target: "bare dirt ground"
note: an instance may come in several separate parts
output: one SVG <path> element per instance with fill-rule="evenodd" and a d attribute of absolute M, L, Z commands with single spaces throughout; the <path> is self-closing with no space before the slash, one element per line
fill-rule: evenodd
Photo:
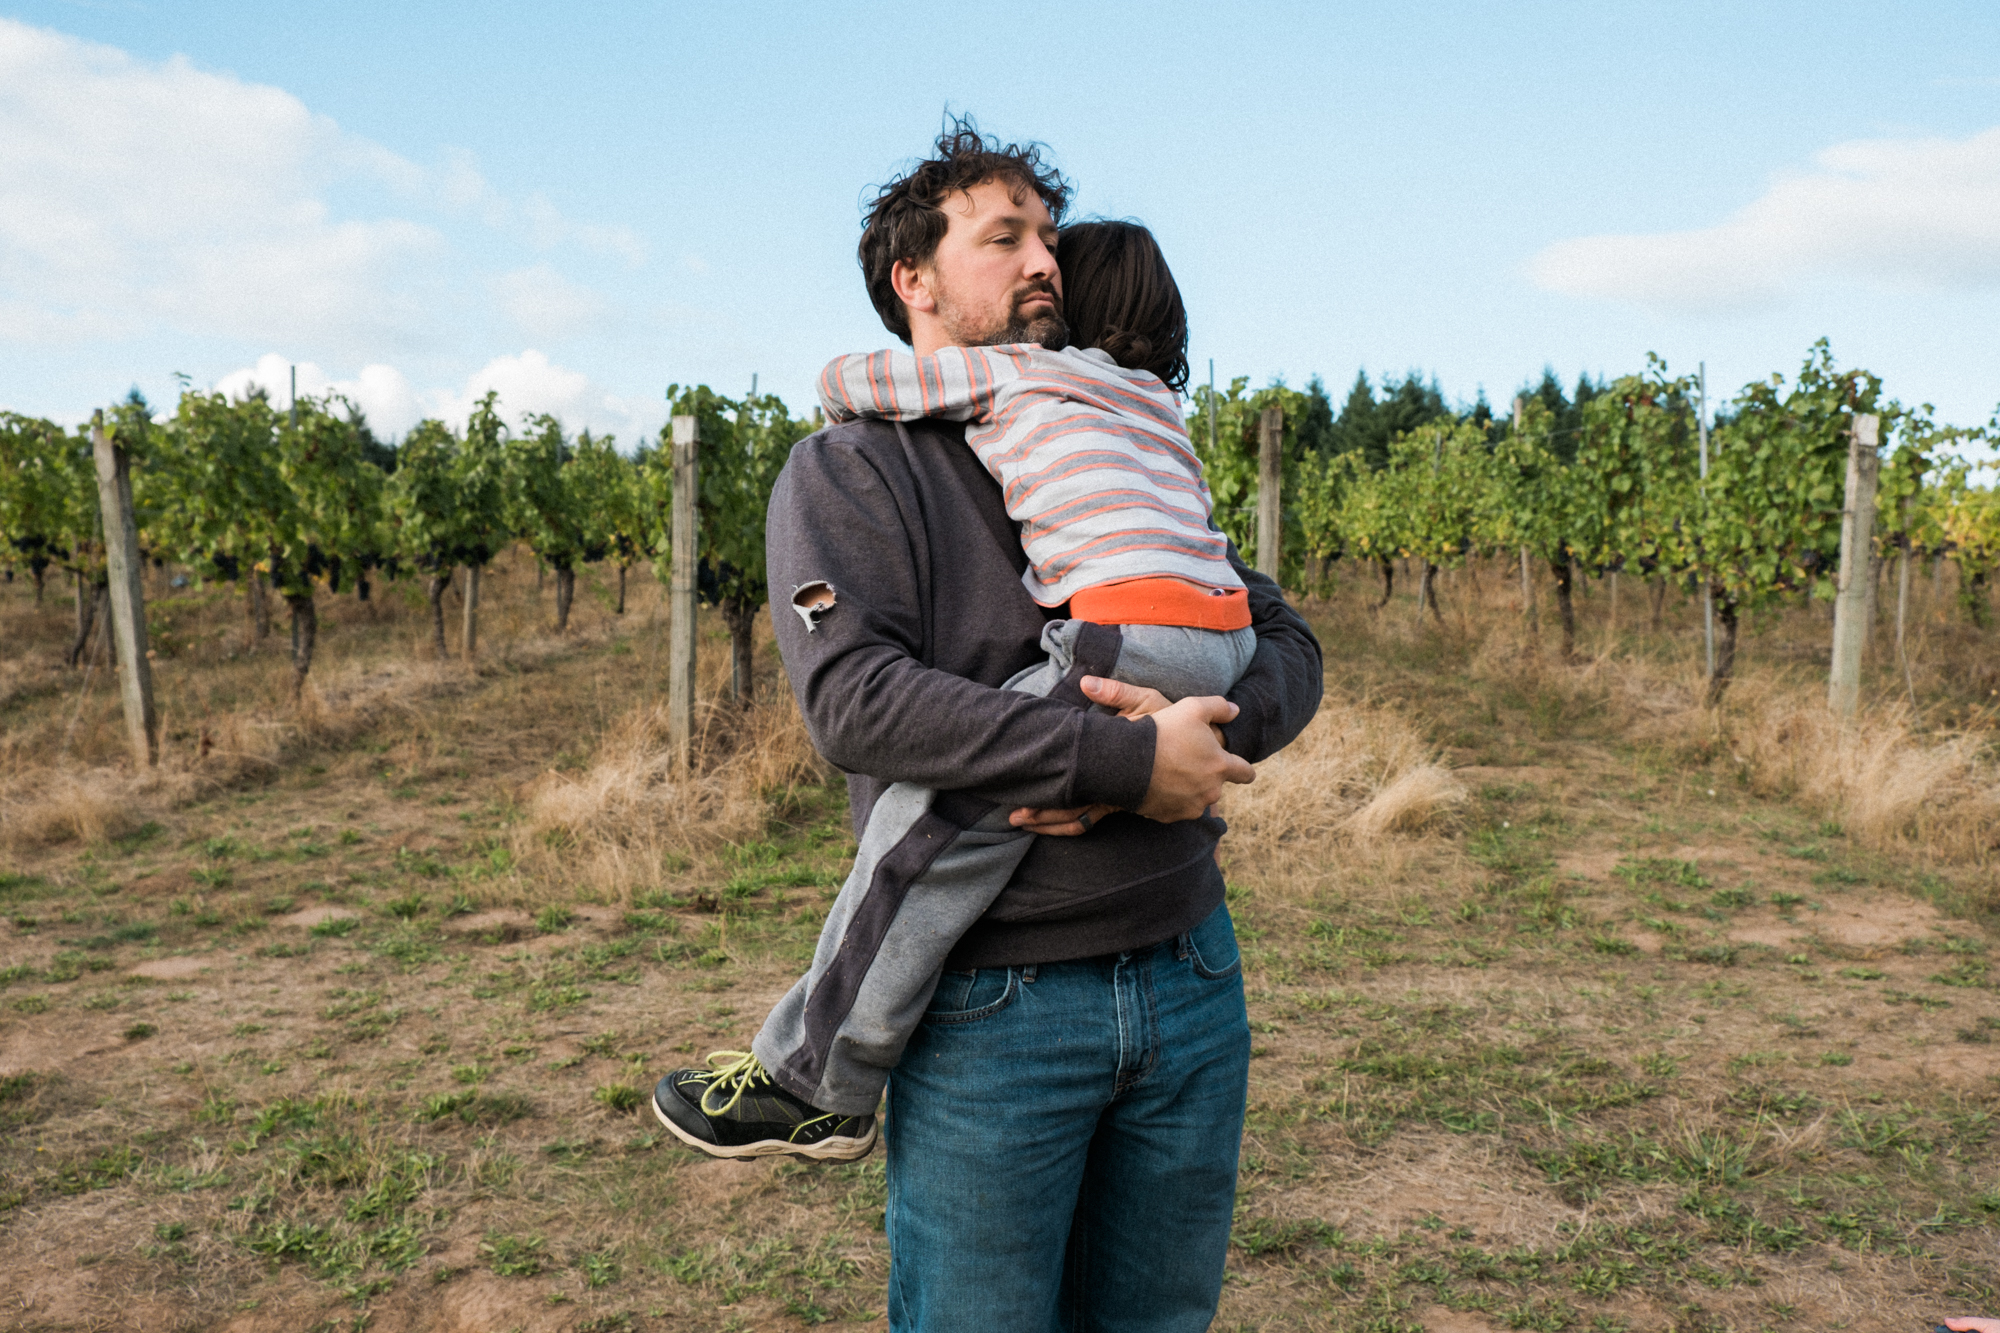
<path fill-rule="evenodd" d="M 163 669 L 186 735 L 282 731 L 261 762 L 128 797 L 99 837 L 17 836 L 0 856 L 0 1328 L 23 1329 L 425 1330 L 884 1327 L 881 1158 L 847 1167 L 709 1163 L 677 1148 L 644 1109 L 653 1079 L 714 1049 L 740 1047 L 805 958 L 851 850 L 838 781 L 772 793 L 753 831 L 654 846 L 606 879 L 605 842 L 536 821 L 536 792 L 601 773 L 609 740 L 658 683 L 650 578 L 621 619 L 587 594 L 571 640 L 541 638 L 529 567 L 514 563 L 477 669 L 411 665 L 424 631 L 406 604 L 327 610 L 318 720 L 287 719 L 278 653 L 241 654 L 232 606 L 166 608 L 188 646 Z M 1860 837 L 1824 806 L 1765 789 L 1723 729 L 1631 700 L 1661 694 L 1604 665 L 1513 667 L 1487 625 L 1414 629 L 1404 602 L 1372 620 L 1339 599 L 1310 608 L 1327 633 L 1330 710 L 1407 729 L 1450 768 L 1465 797 L 1383 837 L 1267 835 L 1224 844 L 1256 1039 L 1235 1245 L 1218 1328 L 1402 1330 L 1914 1329 L 1948 1312 L 2000 1313 L 1993 1231 L 2000 1218 L 2000 1004 L 1989 963 L 1999 896 L 1992 856 L 1943 858 L 1916 841 Z M 0 702 L 13 764 L 47 779 L 108 758 L 118 730 L 107 692 L 51 667 L 65 639 L 57 607 L 35 614 L 21 583 L 0 590 L 14 692 Z M 1631 652 L 1670 676 L 1690 645 L 1686 622 Z M 1796 651 L 1777 623 L 1746 646 L 1746 679 Z M 759 708 L 783 708 L 767 650 Z"/>

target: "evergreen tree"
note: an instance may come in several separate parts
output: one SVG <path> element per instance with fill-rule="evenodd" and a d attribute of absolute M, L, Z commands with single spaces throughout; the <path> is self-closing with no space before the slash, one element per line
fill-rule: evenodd
<path fill-rule="evenodd" d="M 1303 416 L 1296 428 L 1296 440 L 1300 458 L 1325 456 L 1336 451 L 1335 420 L 1331 403 L 1321 378 L 1316 374 L 1309 379 L 1306 389 Z"/>
<path fill-rule="evenodd" d="M 1442 419 L 1452 419 L 1454 415 L 1447 406 L 1435 379 L 1425 382 L 1418 371 L 1411 370 L 1401 382 L 1385 381 L 1383 396 L 1377 415 L 1380 457 L 1386 465 L 1390 442 L 1423 426 Z"/>
<path fill-rule="evenodd" d="M 1474 426 L 1483 431 L 1489 431 L 1494 419 L 1492 410 L 1482 385 L 1473 407 L 1461 417 L 1461 421 Z"/>
<path fill-rule="evenodd" d="M 1391 441 L 1433 421 L 1456 418 L 1446 405 L 1435 379 L 1425 382 L 1420 372 L 1412 370 L 1401 380 L 1385 380 L 1379 401 L 1364 371 L 1359 373 L 1340 414 L 1329 427 L 1330 453 L 1358 452 L 1372 471 L 1388 465 Z"/>
<path fill-rule="evenodd" d="M 1376 407 L 1373 389 L 1364 370 L 1358 374 L 1340 413 L 1329 426 L 1329 453 L 1338 454 L 1357 452 L 1368 455 L 1367 443 L 1373 439 Z M 1368 461 L 1371 467 L 1379 465 L 1370 457 Z"/>
<path fill-rule="evenodd" d="M 386 476 L 394 473 L 397 454 L 393 443 L 385 443 L 375 436 L 362 409 L 350 401 L 345 403 L 347 424 L 354 437 L 363 460 L 378 468 Z"/>

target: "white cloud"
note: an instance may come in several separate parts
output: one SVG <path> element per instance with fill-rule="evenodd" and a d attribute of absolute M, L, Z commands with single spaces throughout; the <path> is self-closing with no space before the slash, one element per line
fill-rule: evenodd
<path fill-rule="evenodd" d="M 505 225 L 511 215 L 512 208 L 487 181 L 472 154 L 461 148 L 446 149 L 443 166 L 435 177 L 435 191 L 441 202 L 452 211 L 476 213 L 488 226 L 499 227 Z"/>
<path fill-rule="evenodd" d="M 36 314 L 12 336 L 105 336 L 163 325 L 198 334 L 276 338 L 309 335 L 353 342 L 401 343 L 418 320 L 413 295 L 393 281 L 410 261 L 436 252 L 441 241 L 432 229 L 400 218 L 334 220 L 321 196 L 329 185 L 350 180 L 405 193 L 420 186 L 422 170 L 387 150 L 347 134 L 282 91 L 200 71 L 179 57 L 151 65 L 112 49 L 0 18 L 0 300 Z"/>
<path fill-rule="evenodd" d="M 590 289 L 571 282 L 545 263 L 530 267 L 511 271 L 494 278 L 490 285 L 502 312 L 528 337 L 539 340 L 557 340 L 603 327 L 611 311 L 603 297 Z"/>
<path fill-rule="evenodd" d="M 1877 139 L 1838 144 L 1817 155 L 1817 170 L 1782 175 L 1763 196 L 1718 225 L 1698 230 L 1644 235 L 1601 235 L 1566 240 L 1546 248 L 1531 261 L 1529 274 L 1542 288 L 1577 295 L 1617 299 L 1680 312 L 1720 311 L 1778 304 L 1813 280 L 1842 279 L 1907 290 L 1952 291 L 2000 284 L 2000 126 L 1965 139 Z"/>
<path fill-rule="evenodd" d="M 400 370 L 385 364 L 365 365 L 353 379 L 336 379 L 314 362 L 297 363 L 299 396 L 317 397 L 330 393 L 341 394 L 363 410 L 378 436 L 401 436 L 420 420 L 432 416 L 461 429 L 478 400 L 490 390 L 498 393 L 501 416 L 514 427 L 525 417 L 545 413 L 558 417 L 571 432 L 585 428 L 615 435 L 627 449 L 655 431 L 665 416 L 665 403 L 636 402 L 608 393 L 583 373 L 559 366 L 533 348 L 495 358 L 455 388 L 416 389 Z M 261 387 L 280 408 L 289 404 L 291 363 L 281 354 L 267 353 L 255 365 L 226 374 L 212 387 L 233 398 Z"/>
<path fill-rule="evenodd" d="M 71 345 L 163 333 L 312 348 L 317 355 L 356 361 L 448 343 L 468 317 L 456 292 L 480 287 L 453 271 L 459 261 L 437 223 L 460 216 L 544 249 L 565 245 L 643 263 L 644 245 L 627 227 L 572 223 L 539 195 L 516 206 L 494 189 L 466 152 L 446 152 L 441 166 L 427 169 L 316 114 L 288 91 L 198 69 L 181 56 L 155 63 L 66 35 L 0 17 L 0 342 Z M 541 264 L 493 284 L 502 311 L 542 341 L 601 316 L 591 295 Z M 375 198 L 378 207 L 334 206 L 335 193 L 344 201 Z"/>
<path fill-rule="evenodd" d="M 104 312 L 59 308 L 0 295 L 0 338 L 26 344 L 72 344 L 86 341 L 115 339 L 129 331 L 129 321 Z"/>
<path fill-rule="evenodd" d="M 666 416 L 665 403 L 637 403 L 609 393 L 585 374 L 553 364 L 545 354 L 531 348 L 516 355 L 499 356 L 469 377 L 460 393 L 434 396 L 435 414 L 455 425 L 464 423 L 477 399 L 490 390 L 497 392 L 502 416 L 515 426 L 526 416 L 543 413 L 554 415 L 572 432 L 586 427 L 600 434 L 613 433 L 627 450 L 657 429 Z"/>
<path fill-rule="evenodd" d="M 467 379 L 462 393 L 447 398 L 449 406 L 440 414 L 455 424 L 467 418 L 475 401 L 489 391 L 497 392 L 503 415 L 512 422 L 526 415 L 548 413 L 570 422 L 585 418 L 594 404 L 590 379 L 585 373 L 561 368 L 536 349 L 528 349 L 519 354 L 497 357 Z"/>
<path fill-rule="evenodd" d="M 320 397 L 332 392 L 347 398 L 363 411 L 378 435 L 399 435 L 426 415 L 426 403 L 400 371 L 386 364 L 366 364 L 352 380 L 335 380 L 314 362 L 297 364 L 297 386 L 300 397 Z M 291 389 L 291 363 L 275 352 L 262 355 L 255 366 L 235 371 L 216 382 L 214 389 L 232 398 L 247 396 L 253 389 L 262 388 L 275 406 L 289 406 Z"/>

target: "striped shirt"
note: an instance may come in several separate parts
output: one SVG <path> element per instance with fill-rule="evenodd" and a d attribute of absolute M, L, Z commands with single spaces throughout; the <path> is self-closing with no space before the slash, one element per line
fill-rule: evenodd
<path fill-rule="evenodd" d="M 1173 577 L 1216 589 L 1244 587 L 1226 557 L 1226 539 L 1210 525 L 1211 499 L 1174 395 L 1154 374 L 1120 367 L 1102 350 L 1071 348 L 1055 353 L 1032 343 L 976 348 L 949 347 L 925 358 L 894 350 L 838 357 L 823 370 L 818 391 L 829 420 L 938 418 L 974 423 L 965 440 L 1001 486 L 1008 515 L 1021 524 L 1021 541 L 1030 564 L 1022 579 L 1038 605 L 1059 607 L 1081 589 L 1144 578 Z"/>

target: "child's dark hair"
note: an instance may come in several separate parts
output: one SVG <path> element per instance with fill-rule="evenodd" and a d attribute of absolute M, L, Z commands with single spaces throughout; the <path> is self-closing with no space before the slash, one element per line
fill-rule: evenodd
<path fill-rule="evenodd" d="M 1150 371 L 1176 392 L 1184 391 L 1189 378 L 1187 317 L 1180 293 L 1157 242 L 1148 229 L 1132 221 L 1091 220 L 1062 227 L 1056 255 L 1063 279 L 1063 312 L 1074 346 L 1103 349 L 1122 367 Z"/>

